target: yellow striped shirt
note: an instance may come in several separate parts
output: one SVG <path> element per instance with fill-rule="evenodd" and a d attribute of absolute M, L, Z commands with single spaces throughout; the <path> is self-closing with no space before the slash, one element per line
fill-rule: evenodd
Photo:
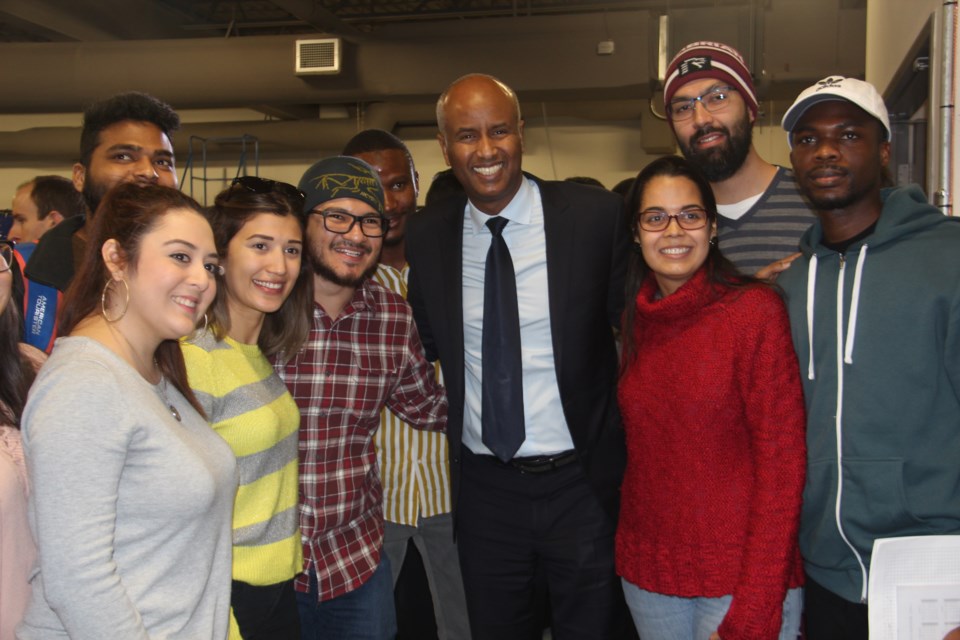
<path fill-rule="evenodd" d="M 384 516 L 387 521 L 416 527 L 419 516 L 429 517 L 451 512 L 448 446 L 445 433 L 416 430 L 384 407 L 381 414 L 381 424 L 374 437 L 383 489 Z M 374 278 L 379 284 L 407 298 L 408 267 L 399 270 L 384 264 L 380 264 Z M 437 380 L 442 383 L 439 362 L 436 366 Z"/>

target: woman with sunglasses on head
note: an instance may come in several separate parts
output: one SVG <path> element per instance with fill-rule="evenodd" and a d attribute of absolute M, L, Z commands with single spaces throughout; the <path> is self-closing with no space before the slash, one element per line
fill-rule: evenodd
<path fill-rule="evenodd" d="M 21 640 L 60 638 L 103 640 L 226 638 L 229 614 L 231 547 L 231 516 L 236 485 L 236 462 L 228 445 L 210 428 L 187 380 L 178 338 L 191 332 L 214 296 L 219 265 L 212 230 L 195 201 L 169 187 L 121 184 L 109 192 L 99 207 L 80 269 L 66 294 L 55 348 L 34 383 L 23 417 L 23 437 L 31 484 L 31 523 L 39 551 L 39 572 L 33 579 L 33 596 L 16 636 Z"/>
<path fill-rule="evenodd" d="M 46 357 L 44 353 L 19 341 L 21 322 L 16 304 L 11 300 L 16 263 L 11 242 L 0 240 L 0 640 L 13 640 L 15 627 L 22 617 L 30 596 L 29 575 L 36 557 L 36 550 L 28 524 L 27 509 L 28 482 L 19 428 L 22 411 L 27 399 L 27 392 L 38 368 Z"/>
<path fill-rule="evenodd" d="M 626 434 L 628 456 L 616 542 L 616 564 L 639 636 L 661 640 L 796 640 L 800 619 L 802 571 L 797 539 L 805 465 L 805 418 L 799 374 L 784 305 L 776 291 L 757 280 L 741 275 L 716 247 L 717 207 L 708 181 L 685 159 L 673 156 L 658 159 L 640 172 L 626 200 L 636 246 L 628 265 L 619 401 Z"/>
<path fill-rule="evenodd" d="M 209 314 L 209 328 L 182 343 L 190 383 L 215 430 L 228 442 L 237 457 L 241 480 L 235 503 L 231 637 L 249 640 L 299 640 L 301 632 L 292 579 L 303 570 L 298 521 L 298 407 L 266 358 L 286 359 L 295 355 L 306 338 L 310 323 L 311 280 L 302 267 L 303 234 L 302 213 L 303 195 L 292 185 L 253 177 L 241 177 L 217 196 L 210 215 L 224 276 Z"/>

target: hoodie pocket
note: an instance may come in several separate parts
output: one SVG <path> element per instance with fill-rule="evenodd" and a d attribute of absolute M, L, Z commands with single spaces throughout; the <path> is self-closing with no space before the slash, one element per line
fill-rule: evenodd
<path fill-rule="evenodd" d="M 864 559 L 869 558 L 875 538 L 926 533 L 929 528 L 909 510 L 903 483 L 903 461 L 899 459 L 858 459 L 843 460 L 843 488 L 840 507 L 840 520 L 846 537 Z M 836 464 L 831 459 L 810 464 L 804 494 L 800 543 L 805 559 L 815 565 L 840 569 L 851 569 L 857 567 L 856 559 L 839 532 L 836 519 L 837 479 Z"/>
<path fill-rule="evenodd" d="M 898 458 L 878 459 L 857 459 L 844 459 L 844 476 L 841 515 L 844 531 L 860 552 L 868 556 L 871 552 L 874 539 L 895 536 L 910 535 L 928 532 L 927 524 L 915 516 L 909 507 L 903 480 L 903 460 Z"/>

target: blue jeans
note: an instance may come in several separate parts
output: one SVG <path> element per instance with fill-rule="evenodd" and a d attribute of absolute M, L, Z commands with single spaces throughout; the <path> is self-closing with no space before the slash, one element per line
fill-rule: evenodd
<path fill-rule="evenodd" d="M 622 578 L 624 594 L 638 633 L 642 639 L 670 640 L 706 640 L 716 631 L 729 609 L 732 599 L 730 595 L 715 598 L 699 597 L 688 598 L 659 594 L 644 590 Z M 788 590 L 784 601 L 783 616 L 779 640 L 796 640 L 799 634 L 803 596 L 801 587 Z"/>
<path fill-rule="evenodd" d="M 397 630 L 390 565 L 386 555 L 382 555 L 380 564 L 370 578 L 357 589 L 327 601 L 318 602 L 318 585 L 315 572 L 310 571 L 310 589 L 308 593 L 296 592 L 301 626 L 301 640 L 394 640 Z"/>

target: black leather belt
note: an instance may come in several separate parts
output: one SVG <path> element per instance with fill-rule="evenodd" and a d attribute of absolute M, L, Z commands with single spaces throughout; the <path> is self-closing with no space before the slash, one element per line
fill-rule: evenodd
<path fill-rule="evenodd" d="M 555 470 L 572 463 L 577 460 L 577 455 L 575 450 L 570 450 L 556 454 L 543 456 L 516 457 L 503 464 L 510 466 L 524 473 L 539 474 L 549 472 Z"/>

